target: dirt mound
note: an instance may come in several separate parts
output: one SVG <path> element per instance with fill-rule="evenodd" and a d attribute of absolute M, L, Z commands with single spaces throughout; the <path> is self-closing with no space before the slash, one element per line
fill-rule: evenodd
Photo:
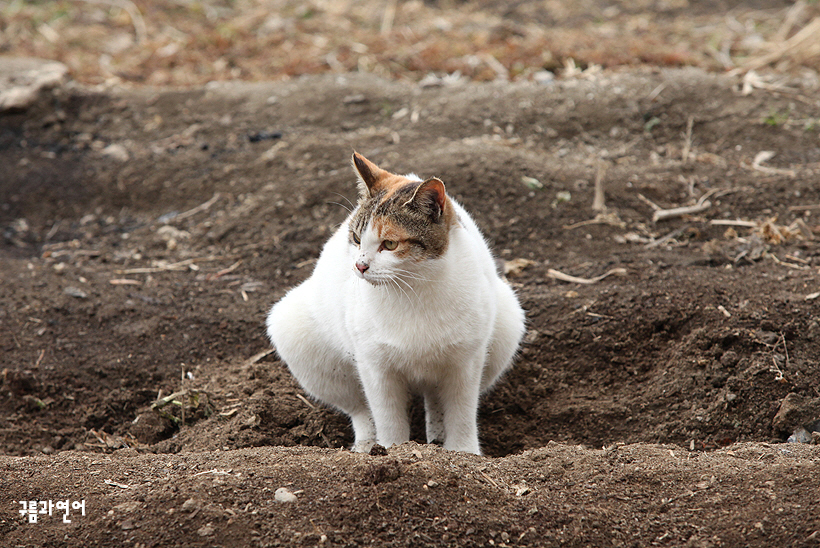
<path fill-rule="evenodd" d="M 241 538 L 258 544 L 519 545 L 618 543 L 800 545 L 817 541 L 817 449 L 807 445 L 778 445 L 802 426 L 811 440 L 820 385 L 817 300 L 820 147 L 814 123 L 820 116 L 811 81 L 795 80 L 780 89 L 740 94 L 740 81 L 695 70 L 648 70 L 591 74 L 540 84 L 526 82 L 424 87 L 361 75 L 312 76 L 274 84 L 214 84 L 188 91 L 56 89 L 27 112 L 6 114 L 0 131 L 2 259 L 0 314 L 2 388 L 0 442 L 3 491 L 16 500 L 87 499 L 86 514 L 64 530 L 54 516 L 34 526 L 11 512 L 0 518 L 0 532 L 18 543 L 121 544 L 231 544 Z M 506 265 L 528 315 L 528 332 L 518 365 L 480 406 L 480 427 L 485 457 L 464 456 L 410 444 L 373 457 L 338 451 L 353 441 L 345 418 L 308 400 L 269 348 L 262 329 L 266 311 L 286 290 L 308 276 L 321 246 L 357 192 L 347 159 L 354 148 L 391 170 L 438 176 L 475 218 Z M 279 486 L 296 494 L 296 505 L 273 502 Z M 415 406 L 415 440 L 422 441 L 422 417 Z M 594 283 L 560 281 L 560 273 L 589 281 L 615 271 Z M 605 207 L 592 208 L 598 188 Z"/>

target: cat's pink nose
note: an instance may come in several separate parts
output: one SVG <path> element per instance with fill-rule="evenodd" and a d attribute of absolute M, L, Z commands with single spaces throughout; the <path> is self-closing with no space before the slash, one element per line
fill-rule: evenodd
<path fill-rule="evenodd" d="M 369 269 L 369 264 L 364 262 L 358 261 L 357 261 L 355 265 L 359 272 L 363 274 Z"/>

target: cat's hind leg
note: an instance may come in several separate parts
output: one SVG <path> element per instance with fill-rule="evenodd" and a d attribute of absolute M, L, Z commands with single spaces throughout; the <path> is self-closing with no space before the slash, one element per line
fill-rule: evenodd
<path fill-rule="evenodd" d="M 426 436 L 428 444 L 434 444 L 443 445 L 445 440 L 444 413 L 437 393 L 433 390 L 427 390 L 424 395 L 426 426 Z"/>
<path fill-rule="evenodd" d="M 355 434 L 354 451 L 368 451 L 375 441 L 375 426 L 353 361 L 332 339 L 310 311 L 309 300 L 310 284 L 303 284 L 290 292 L 272 308 L 267 319 L 267 332 L 277 352 L 302 387 L 314 398 L 338 409 L 350 416 Z"/>
<path fill-rule="evenodd" d="M 481 454 L 478 438 L 477 413 L 480 393 L 481 367 L 485 359 L 483 348 L 456 358 L 461 367 L 454 367 L 448 375 L 440 379 L 437 386 L 437 394 L 441 407 L 445 435 L 444 444 L 445 449 Z"/>
<path fill-rule="evenodd" d="M 499 279 L 496 286 L 497 309 L 493 332 L 490 342 L 486 363 L 483 371 L 481 383 L 481 391 L 485 392 L 499 379 L 502 374 L 510 368 L 523 336 L 525 329 L 525 318 L 524 313 L 512 288 L 506 283 Z"/>

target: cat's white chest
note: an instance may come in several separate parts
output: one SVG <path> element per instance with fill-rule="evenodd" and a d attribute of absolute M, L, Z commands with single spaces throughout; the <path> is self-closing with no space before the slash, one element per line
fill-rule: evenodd
<path fill-rule="evenodd" d="M 446 264 L 435 278 L 406 287 L 384 286 L 373 286 L 360 279 L 350 294 L 355 297 L 350 303 L 347 316 L 351 340 L 356 342 L 355 352 L 366 362 L 377 361 L 384 365 L 410 370 L 423 377 L 425 367 L 434 372 L 443 365 L 459 361 L 464 353 L 485 345 L 491 333 L 495 310 L 490 279 L 486 275 L 481 255 L 472 252 L 467 234 L 462 233 L 451 242 L 453 247 L 442 260 Z"/>

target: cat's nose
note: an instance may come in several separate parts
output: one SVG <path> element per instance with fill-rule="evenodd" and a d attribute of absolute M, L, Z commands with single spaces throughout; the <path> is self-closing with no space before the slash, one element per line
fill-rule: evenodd
<path fill-rule="evenodd" d="M 363 273 L 369 269 L 369 264 L 365 262 L 361 261 L 357 261 L 355 264 L 356 267 L 360 273 L 365 274 Z"/>

